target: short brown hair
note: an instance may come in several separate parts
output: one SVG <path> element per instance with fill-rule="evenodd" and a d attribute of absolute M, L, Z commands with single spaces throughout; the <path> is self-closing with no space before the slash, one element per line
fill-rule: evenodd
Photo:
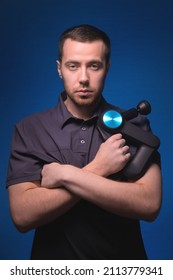
<path fill-rule="evenodd" d="M 89 25 L 77 25 L 79 26 L 75 26 L 64 31 L 60 37 L 59 41 L 58 56 L 59 61 L 61 61 L 62 60 L 63 50 L 64 43 L 66 39 L 71 39 L 80 42 L 91 42 L 95 41 L 100 40 L 104 42 L 107 48 L 106 55 L 106 62 L 108 63 L 110 59 L 111 46 L 110 45 L 110 40 L 107 34 L 101 30 L 93 26 Z"/>

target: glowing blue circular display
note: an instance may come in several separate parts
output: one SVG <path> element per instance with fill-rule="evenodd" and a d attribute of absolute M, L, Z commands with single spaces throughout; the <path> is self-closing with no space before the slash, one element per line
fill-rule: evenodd
<path fill-rule="evenodd" d="M 106 112 L 103 116 L 103 121 L 104 125 L 112 129 L 115 129 L 119 127 L 120 126 L 121 126 L 123 119 L 120 113 L 114 110 L 110 110 Z"/>

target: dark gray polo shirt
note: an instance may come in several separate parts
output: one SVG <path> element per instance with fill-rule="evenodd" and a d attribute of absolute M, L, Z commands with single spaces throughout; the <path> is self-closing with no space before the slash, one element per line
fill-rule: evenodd
<path fill-rule="evenodd" d="M 90 120 L 86 121 L 73 117 L 64 104 L 65 94 L 63 93 L 60 97 L 59 103 L 55 108 L 29 116 L 16 124 L 12 141 L 12 146 L 7 181 L 7 186 L 18 183 L 39 180 L 41 179 L 41 170 L 44 164 L 54 162 L 58 162 L 62 164 L 70 164 L 78 167 L 82 167 L 92 160 L 97 152 L 103 140 L 97 128 L 97 120 L 100 113 L 111 108 L 117 108 L 109 104 L 103 98 L 98 109 Z M 61 217 L 50 223 L 36 229 L 31 256 L 32 259 L 145 259 L 146 255 L 141 235 L 139 221 L 125 218 L 112 214 L 103 209 L 84 200 L 81 201 Z M 148 124 L 144 118 L 137 118 L 136 124 L 145 129 L 149 129 Z"/>
<path fill-rule="evenodd" d="M 89 121 L 84 121 L 73 117 L 64 104 L 63 98 L 65 98 L 65 93 L 60 98 L 58 105 L 55 108 L 29 116 L 16 124 L 12 140 L 12 150 L 9 164 L 9 168 L 7 181 L 7 185 L 28 181 L 39 180 L 41 179 L 41 169 L 44 164 L 57 161 L 63 164 L 71 164 L 78 167 L 82 167 L 92 160 L 96 153 L 102 141 L 97 129 L 95 129 L 100 110 L 103 110 L 107 108 L 107 104 L 103 100 L 101 107 Z"/>

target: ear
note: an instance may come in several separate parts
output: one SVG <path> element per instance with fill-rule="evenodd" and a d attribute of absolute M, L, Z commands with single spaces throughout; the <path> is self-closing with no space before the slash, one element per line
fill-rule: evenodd
<path fill-rule="evenodd" d="M 62 79 L 61 65 L 61 62 L 57 60 L 56 63 L 57 61 L 57 70 L 60 78 Z"/>

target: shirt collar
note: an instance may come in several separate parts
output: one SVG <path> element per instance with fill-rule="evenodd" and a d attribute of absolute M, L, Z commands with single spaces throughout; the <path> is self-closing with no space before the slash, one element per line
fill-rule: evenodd
<path fill-rule="evenodd" d="M 64 92 L 62 93 L 61 93 L 59 97 L 58 110 L 59 111 L 58 118 L 59 126 L 62 128 L 69 122 L 73 120 L 78 121 L 83 121 L 73 116 L 68 110 L 64 102 L 66 99 L 66 93 Z M 106 100 L 102 97 L 99 105 L 97 109 L 93 115 L 90 120 L 97 119 L 98 119 L 98 117 L 102 112 L 106 110 L 106 109 L 109 104 L 105 101 Z"/>

